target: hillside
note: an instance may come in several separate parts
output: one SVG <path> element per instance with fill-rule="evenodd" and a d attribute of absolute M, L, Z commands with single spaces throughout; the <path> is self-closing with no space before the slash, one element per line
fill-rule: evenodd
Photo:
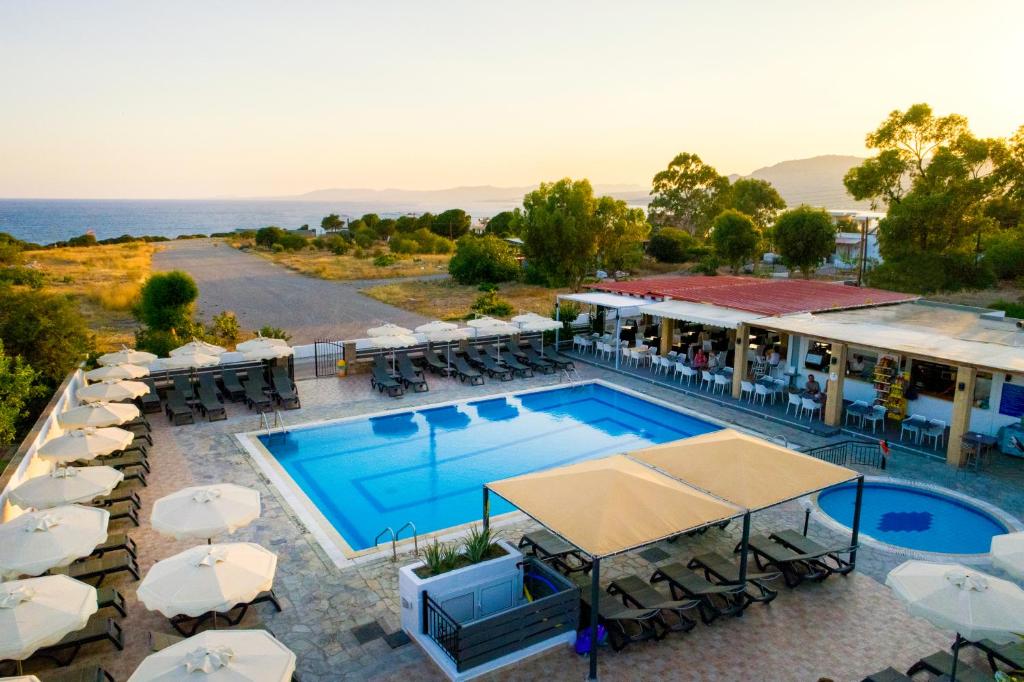
<path fill-rule="evenodd" d="M 851 208 L 870 209 L 870 203 L 866 201 L 858 202 L 848 195 L 843 184 L 843 177 L 850 168 L 860 164 L 864 159 L 860 157 L 843 155 L 825 155 L 805 159 L 791 160 L 755 170 L 748 176 L 768 181 L 776 188 L 791 207 L 802 203 L 834 209 Z"/>

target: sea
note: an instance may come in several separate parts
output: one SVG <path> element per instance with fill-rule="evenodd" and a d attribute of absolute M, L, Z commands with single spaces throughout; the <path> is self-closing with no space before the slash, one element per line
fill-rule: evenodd
<path fill-rule="evenodd" d="M 393 203 L 376 204 L 338 201 L 260 200 L 122 200 L 0 199 L 0 230 L 22 240 L 43 244 L 66 240 L 90 231 L 100 240 L 124 235 L 177 237 L 183 235 L 229 232 L 239 229 L 255 229 L 271 225 L 292 229 L 307 225 L 317 228 L 324 216 L 335 213 L 345 218 L 356 218 L 367 213 L 376 213 L 382 217 L 398 217 L 405 214 L 418 214 L 428 211 L 436 212 L 454 207 L 412 203 L 401 204 Z M 486 217 L 514 207 L 489 202 L 459 206 L 475 218 Z"/>

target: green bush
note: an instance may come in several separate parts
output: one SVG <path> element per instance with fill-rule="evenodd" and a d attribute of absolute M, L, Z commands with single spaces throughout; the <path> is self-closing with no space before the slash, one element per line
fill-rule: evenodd
<path fill-rule="evenodd" d="M 343 255 L 349 252 L 353 246 L 351 241 L 339 235 L 328 235 L 330 236 L 320 237 L 314 240 L 313 244 L 316 248 L 329 251 L 336 255 Z"/>
<path fill-rule="evenodd" d="M 992 309 L 1005 311 L 1007 316 L 1019 319 L 1024 319 L 1024 301 L 1014 303 L 1001 299 L 990 304 L 988 307 Z"/>
<path fill-rule="evenodd" d="M 306 237 L 296 234 L 285 232 L 277 243 L 282 246 L 284 250 L 291 251 L 299 251 L 304 249 L 310 245 L 310 241 Z"/>
<path fill-rule="evenodd" d="M 373 260 L 373 264 L 378 267 L 385 267 L 393 265 L 398 262 L 399 259 L 393 254 L 382 254 L 377 256 Z"/>
<path fill-rule="evenodd" d="M 237 341 L 241 331 L 239 322 L 234 312 L 230 311 L 223 311 L 212 318 L 211 335 L 219 341 L 227 344 L 232 345 Z"/>
<path fill-rule="evenodd" d="M 911 293 L 926 294 L 939 292 L 989 288 L 995 284 L 996 278 L 990 265 L 984 260 L 975 265 L 974 254 L 954 253 L 945 254 L 931 253 L 920 253 L 887 260 L 867 273 L 867 281 L 870 286 Z"/>
<path fill-rule="evenodd" d="M 43 379 L 55 386 L 93 349 L 93 338 L 75 302 L 71 297 L 30 290 L 17 290 L 5 285 L 0 286 L 0 337 L 9 356 L 21 356 Z"/>
<path fill-rule="evenodd" d="M 721 266 L 721 262 L 718 257 L 712 254 L 708 254 L 703 258 L 692 268 L 692 272 L 705 275 L 714 276 L 718 274 L 718 270 Z"/>
<path fill-rule="evenodd" d="M 647 249 L 648 254 L 660 262 L 675 263 L 682 263 L 693 259 L 693 253 L 698 244 L 696 238 L 685 231 L 675 228 L 665 227 L 660 229 L 651 236 Z"/>
<path fill-rule="evenodd" d="M 1005 232 L 991 239 L 986 246 L 984 254 L 984 261 L 990 266 L 997 278 L 1005 280 L 1024 276 L 1024 232 Z"/>
<path fill-rule="evenodd" d="M 192 305 L 198 296 L 199 290 L 193 279 L 186 273 L 181 271 L 153 274 L 143 286 L 140 293 L 140 300 L 135 312 L 136 318 L 152 329 L 168 331 L 182 328 L 191 322 Z"/>
<path fill-rule="evenodd" d="M 274 226 L 267 226 L 256 231 L 255 238 L 255 243 L 259 246 L 266 248 L 272 248 L 274 244 L 279 243 L 285 232 L 282 228 Z"/>
<path fill-rule="evenodd" d="M 471 306 L 471 310 L 482 315 L 498 316 L 500 317 L 510 315 L 514 310 L 512 304 L 498 295 L 497 291 L 490 291 L 479 296 Z"/>
<path fill-rule="evenodd" d="M 364 226 L 358 226 L 354 229 L 351 232 L 354 242 L 360 247 L 364 249 L 370 248 L 377 239 L 376 233 L 371 229 Z"/>
<path fill-rule="evenodd" d="M 293 337 L 282 328 L 270 325 L 264 325 L 257 332 L 260 336 L 268 338 L 274 338 L 283 340 L 287 342 Z"/>
<path fill-rule="evenodd" d="M 169 331 L 157 330 L 146 328 L 135 331 L 135 345 L 136 349 L 146 351 L 162 357 L 167 357 L 172 350 L 182 345 L 181 339 L 176 335 Z"/>
<path fill-rule="evenodd" d="M 4 282 L 15 285 L 29 286 L 34 289 L 38 289 L 42 287 L 44 282 L 44 276 L 42 272 L 31 268 L 19 266 L 11 266 L 7 267 L 0 267 L 0 282 Z"/>
<path fill-rule="evenodd" d="M 68 239 L 67 241 L 67 245 L 73 247 L 89 247 L 97 245 L 97 240 L 94 234 L 88 233 Z"/>
<path fill-rule="evenodd" d="M 455 253 L 449 263 L 449 272 L 456 281 L 462 284 L 477 284 L 483 282 L 503 282 L 515 279 L 520 271 L 515 253 L 509 245 L 500 238 L 489 236 L 478 237 L 467 235 L 457 240 Z"/>

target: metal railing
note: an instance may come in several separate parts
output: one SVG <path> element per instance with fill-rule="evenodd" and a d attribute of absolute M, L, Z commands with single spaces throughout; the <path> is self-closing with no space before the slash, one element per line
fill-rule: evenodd
<path fill-rule="evenodd" d="M 280 410 L 273 409 L 273 423 L 271 423 L 267 412 L 260 412 L 261 426 L 265 434 L 269 437 L 276 428 L 278 433 L 287 433 L 287 427 Z"/>
<path fill-rule="evenodd" d="M 404 524 L 396 531 L 389 526 L 382 530 L 374 539 L 373 546 L 376 547 L 381 539 L 390 537 L 392 552 L 391 562 L 397 562 L 397 544 L 400 534 L 408 528 L 412 530 L 413 535 L 411 536 L 414 542 L 414 553 L 418 556 L 418 533 L 415 525 L 411 520 Z"/>
<path fill-rule="evenodd" d="M 422 590 L 422 604 L 423 612 L 422 616 L 423 634 L 431 638 L 458 667 L 460 650 L 459 641 L 461 628 L 458 622 L 448 615 L 441 606 L 430 597 L 427 591 Z"/>
<path fill-rule="evenodd" d="M 843 466 L 853 465 L 886 469 L 886 457 L 880 443 L 849 440 L 807 450 L 805 454 L 827 462 Z"/>

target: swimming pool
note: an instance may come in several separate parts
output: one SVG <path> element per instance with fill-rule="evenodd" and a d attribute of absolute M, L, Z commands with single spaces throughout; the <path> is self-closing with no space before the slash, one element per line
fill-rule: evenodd
<path fill-rule="evenodd" d="M 336 422 L 258 438 L 260 442 L 353 551 L 372 547 L 376 535 L 387 526 L 396 529 L 411 520 L 420 534 L 441 530 L 482 518 L 482 485 L 486 482 L 710 432 L 721 427 L 602 384 L 590 383 L 571 387 L 521 393 Z M 514 509 L 502 499 L 492 497 L 491 514 L 499 514 Z"/>
<path fill-rule="evenodd" d="M 969 554 L 980 554 L 989 552 L 992 536 L 1009 532 L 1007 526 L 991 514 L 959 498 L 921 487 L 897 483 L 865 481 L 861 517 L 861 531 L 882 542 L 914 550 L 942 553 Z M 852 522 L 856 488 L 856 484 L 843 484 L 826 490 L 818 495 L 818 506 L 827 514 L 844 525 L 850 526 Z"/>

